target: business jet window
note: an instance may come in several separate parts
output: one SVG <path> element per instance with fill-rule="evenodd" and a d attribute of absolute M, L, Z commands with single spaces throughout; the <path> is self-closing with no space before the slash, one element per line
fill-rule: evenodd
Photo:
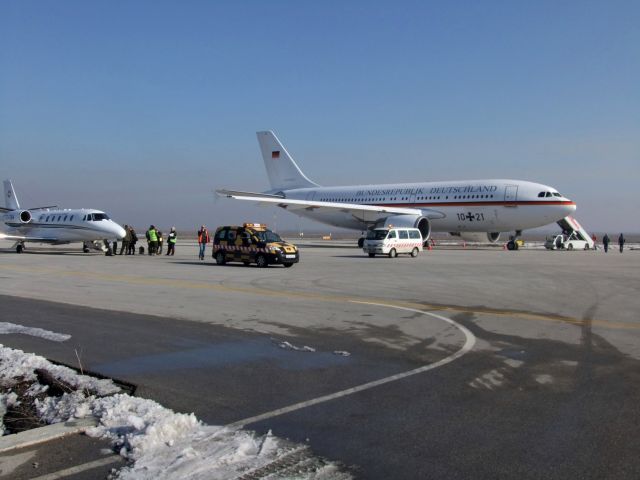
<path fill-rule="evenodd" d="M 69 221 L 73 221 L 74 215 L 71 215 L 69 219 Z"/>
<path fill-rule="evenodd" d="M 93 215 L 93 220 L 96 221 L 109 220 L 109 216 L 103 213 L 96 213 L 94 214 Z"/>

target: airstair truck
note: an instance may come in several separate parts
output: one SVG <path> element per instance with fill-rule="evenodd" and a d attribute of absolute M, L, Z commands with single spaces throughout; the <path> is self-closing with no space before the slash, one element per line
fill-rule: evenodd
<path fill-rule="evenodd" d="M 595 248 L 595 243 L 591 237 L 575 218 L 571 216 L 567 216 L 557 222 L 562 229 L 563 232 L 570 238 L 585 242 L 583 245 L 585 250 L 591 250 Z"/>

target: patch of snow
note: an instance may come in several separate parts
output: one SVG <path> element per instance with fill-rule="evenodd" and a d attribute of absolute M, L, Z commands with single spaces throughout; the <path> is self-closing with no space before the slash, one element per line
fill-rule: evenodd
<path fill-rule="evenodd" d="M 287 474 L 287 478 L 322 480 L 351 479 L 351 475 L 342 471 L 338 465 L 312 455 L 306 446 L 292 444 L 273 435 L 270 430 L 265 436 L 253 432 L 203 424 L 192 414 L 176 413 L 153 401 L 118 393 L 110 396 L 99 396 L 105 392 L 114 393 L 117 389 L 110 380 L 97 380 L 78 374 L 70 369 L 54 365 L 41 357 L 0 346 L 0 381 L 6 384 L 19 377 L 38 382 L 33 369 L 43 368 L 79 390 L 36 402 L 37 409 L 43 420 L 50 423 L 91 416 L 98 418 L 98 426 L 87 431 L 87 435 L 110 439 L 122 456 L 133 462 L 117 472 L 117 478 L 125 480 L 202 479 L 227 479 L 253 474 L 258 478 L 285 478 L 278 473 Z M 86 396 L 87 386 L 100 393 Z M 34 393 L 42 390 L 37 387 L 32 387 Z M 295 471 L 288 469 L 300 465 Z"/>
<path fill-rule="evenodd" d="M 18 398 L 16 393 L 12 392 L 6 394 L 4 393 L 0 393 L 0 435 L 3 435 L 5 431 L 4 424 L 4 417 L 7 412 L 7 408 L 14 405 L 18 404 Z"/>
<path fill-rule="evenodd" d="M 287 341 L 277 342 L 278 347 L 286 350 L 290 350 L 308 352 L 315 352 L 316 350 L 317 349 L 304 345 L 306 346 L 299 347 L 294 345 Z"/>
<path fill-rule="evenodd" d="M 6 322 L 0 322 L 0 334 L 22 334 L 37 337 L 56 342 L 63 342 L 71 338 L 71 335 L 58 333 L 43 329 L 38 328 L 28 327 L 22 325 Z"/>

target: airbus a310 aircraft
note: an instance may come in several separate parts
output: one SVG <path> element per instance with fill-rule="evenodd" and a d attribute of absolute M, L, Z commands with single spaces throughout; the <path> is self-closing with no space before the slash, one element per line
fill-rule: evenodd
<path fill-rule="evenodd" d="M 515 232 L 516 238 L 525 229 L 533 228 L 560 221 L 576 210 L 576 204 L 552 187 L 526 181 L 500 179 L 323 187 L 307 178 L 272 131 L 260 131 L 257 136 L 271 186 L 270 190 L 260 193 L 221 189 L 216 193 L 231 198 L 276 205 L 299 215 L 333 226 L 364 231 L 373 228 L 393 226 L 398 227 L 416 227 L 421 231 L 425 242 L 432 232 L 448 232 L 469 241 L 496 243 L 502 232 Z M 508 248 L 515 248 L 515 242 L 511 241 Z"/>
<path fill-rule="evenodd" d="M 23 253 L 25 242 L 30 242 L 52 244 L 67 244 L 73 242 L 83 242 L 83 251 L 88 253 L 90 245 L 110 253 L 109 240 L 122 239 L 125 235 L 125 230 L 119 225 L 111 220 L 108 215 L 101 211 L 92 209 L 60 209 L 56 207 L 41 207 L 26 209 L 21 208 L 12 184 L 10 180 L 4 180 L 4 186 L 5 208 L 0 207 L 0 212 L 4 212 L 3 221 L 9 229 L 7 233 L 0 233 L 0 238 L 14 240 L 17 253 Z"/>

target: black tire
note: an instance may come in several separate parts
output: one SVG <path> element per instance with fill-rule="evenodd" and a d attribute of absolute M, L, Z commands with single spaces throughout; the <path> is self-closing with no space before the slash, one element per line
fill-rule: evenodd
<path fill-rule="evenodd" d="M 87 247 L 84 247 L 83 249 L 83 253 L 89 253 L 90 251 L 91 250 Z"/>
<path fill-rule="evenodd" d="M 375 257 L 376 254 L 374 253 L 368 253 L 368 256 L 371 258 Z"/>
<path fill-rule="evenodd" d="M 249 261 L 243 261 L 243 263 L 245 266 L 249 266 L 251 262 Z"/>
<path fill-rule="evenodd" d="M 227 262 L 226 261 L 225 255 L 223 251 L 218 251 L 215 257 L 217 265 L 223 265 Z"/>
<path fill-rule="evenodd" d="M 392 248 L 389 252 L 389 254 L 388 254 L 390 258 L 396 258 L 397 256 L 397 252 L 395 248 Z"/>
<path fill-rule="evenodd" d="M 511 241 L 510 240 L 507 244 L 507 250 L 512 251 L 516 249 L 515 246 L 516 246 L 515 242 Z"/>
<path fill-rule="evenodd" d="M 16 253 L 20 254 L 23 253 L 24 247 L 22 244 L 18 244 L 16 247 Z"/>
<path fill-rule="evenodd" d="M 358 243 L 358 248 L 363 248 L 364 244 L 365 237 L 360 237 L 358 240 L 357 245 Z"/>
<path fill-rule="evenodd" d="M 569 243 L 567 247 L 567 251 L 568 250 L 570 251 L 574 249 L 573 244 L 571 243 Z"/>
<path fill-rule="evenodd" d="M 289 263 L 290 262 L 286 263 L 283 263 L 283 265 L 285 268 L 289 268 L 293 266 L 293 263 Z"/>
<path fill-rule="evenodd" d="M 417 257 L 419 253 L 419 249 L 416 247 L 415 246 L 411 252 L 411 257 L 415 258 L 416 257 Z"/>
<path fill-rule="evenodd" d="M 261 268 L 265 268 L 268 267 L 268 261 L 265 255 L 259 254 L 256 258 L 256 263 L 257 267 Z"/>

